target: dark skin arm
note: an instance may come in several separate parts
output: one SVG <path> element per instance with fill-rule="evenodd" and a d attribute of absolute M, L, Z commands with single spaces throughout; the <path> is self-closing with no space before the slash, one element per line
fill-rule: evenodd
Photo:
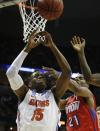
<path fill-rule="evenodd" d="M 78 55 L 81 69 L 85 79 L 87 82 L 87 83 L 95 86 L 100 87 L 100 73 L 98 73 L 92 74 L 89 66 L 86 59 L 84 50 L 85 46 L 85 39 L 78 37 L 74 36 L 72 39 L 71 43 L 74 50 L 76 50 Z"/>
<path fill-rule="evenodd" d="M 86 87 L 80 87 L 80 86 L 76 81 L 71 79 L 68 87 L 70 87 L 68 89 L 73 92 L 76 96 L 80 96 L 85 99 L 87 104 L 89 107 L 94 109 L 94 100 L 92 92 Z M 60 109 L 64 109 L 66 104 L 67 99 L 65 100 L 60 100 L 60 105 L 59 103 Z"/>
<path fill-rule="evenodd" d="M 54 43 L 51 36 L 48 32 L 46 32 L 46 31 L 41 34 L 44 35 L 45 35 L 46 39 L 46 41 L 43 45 L 49 48 L 50 48 L 50 49 L 55 57 L 57 61 L 62 73 L 61 74 L 58 78 L 56 83 L 56 87 L 53 89 L 52 90 L 53 93 L 55 97 L 57 104 L 59 101 L 59 100 L 64 94 L 67 89 L 67 85 L 69 81 L 71 73 L 71 69 L 69 65 L 69 64 L 65 58 Z"/>

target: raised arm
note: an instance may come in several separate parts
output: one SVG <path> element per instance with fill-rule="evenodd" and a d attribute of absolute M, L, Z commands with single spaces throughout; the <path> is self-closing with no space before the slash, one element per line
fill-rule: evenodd
<path fill-rule="evenodd" d="M 55 91 L 54 89 L 54 94 L 57 99 L 61 99 L 59 98 L 62 97 L 64 94 L 67 88 L 67 84 L 70 78 L 71 73 L 71 69 L 69 65 L 69 64 L 65 58 L 59 50 L 53 41 L 51 35 L 47 32 L 43 32 L 43 36 L 44 34 L 46 38 L 46 42 L 43 44 L 47 47 L 50 48 L 50 49 L 55 57 L 57 61 L 62 73 L 61 74 L 57 81 Z"/>
<path fill-rule="evenodd" d="M 19 69 L 20 69 L 24 61 L 28 54 L 31 50 L 31 49 L 36 47 L 38 45 L 34 42 L 33 38 L 35 37 L 36 33 L 36 31 L 32 33 L 29 39 L 29 42 L 28 43 L 20 53 L 15 59 L 11 65 L 8 69 L 6 73 L 8 79 L 12 90 L 13 90 L 18 97 L 18 98 L 23 99 L 28 90 L 27 86 L 25 85 L 21 77 L 18 73 L 19 73 Z"/>
<path fill-rule="evenodd" d="M 85 46 L 85 39 L 78 37 L 74 36 L 72 39 L 71 43 L 74 50 L 76 50 L 78 55 L 81 69 L 85 79 L 87 82 L 87 83 L 100 87 L 100 73 L 98 73 L 92 74 L 89 66 L 86 59 L 84 50 Z"/>

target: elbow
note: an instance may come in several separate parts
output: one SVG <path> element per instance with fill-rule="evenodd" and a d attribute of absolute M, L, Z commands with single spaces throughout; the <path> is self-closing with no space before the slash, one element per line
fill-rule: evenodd
<path fill-rule="evenodd" d="M 6 72 L 6 76 L 9 77 L 10 76 L 10 72 L 9 68 Z"/>
<path fill-rule="evenodd" d="M 9 76 L 11 72 L 9 68 L 8 68 L 6 72 L 6 76 Z"/>
<path fill-rule="evenodd" d="M 16 68 L 13 66 L 11 67 L 9 67 L 6 73 L 6 76 L 9 78 L 11 78 L 15 76 L 16 72 Z"/>

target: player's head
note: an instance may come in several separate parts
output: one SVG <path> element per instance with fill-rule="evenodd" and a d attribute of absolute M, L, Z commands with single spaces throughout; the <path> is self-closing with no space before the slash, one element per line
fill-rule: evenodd
<path fill-rule="evenodd" d="M 36 72 L 32 73 L 31 78 L 30 76 L 28 86 L 31 90 L 35 89 L 38 91 L 36 92 L 41 92 L 43 90 L 47 87 L 46 80 L 43 74 L 39 71 L 34 71 Z"/>
<path fill-rule="evenodd" d="M 31 75 L 29 82 L 29 84 L 28 85 L 31 90 L 36 89 L 38 93 L 39 92 L 40 92 L 44 90 L 48 90 L 52 88 L 56 83 L 56 81 L 58 77 L 58 76 L 53 73 L 54 72 L 46 71 L 44 72 L 36 71 Z"/>
<path fill-rule="evenodd" d="M 78 73 L 73 73 L 71 77 L 73 79 L 80 85 L 84 87 L 90 88 L 89 87 L 89 86 L 84 78 L 84 76 L 82 74 Z"/>

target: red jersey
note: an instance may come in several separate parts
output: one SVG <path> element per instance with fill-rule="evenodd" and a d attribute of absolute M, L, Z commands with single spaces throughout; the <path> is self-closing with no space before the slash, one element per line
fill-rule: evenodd
<path fill-rule="evenodd" d="M 66 106 L 65 108 L 67 117 L 66 128 L 67 131 L 99 131 L 98 125 L 96 112 L 95 109 L 92 109 L 88 106 L 83 98 L 78 96 L 79 97 L 75 96 L 73 96 L 69 97 L 66 101 Z"/>

